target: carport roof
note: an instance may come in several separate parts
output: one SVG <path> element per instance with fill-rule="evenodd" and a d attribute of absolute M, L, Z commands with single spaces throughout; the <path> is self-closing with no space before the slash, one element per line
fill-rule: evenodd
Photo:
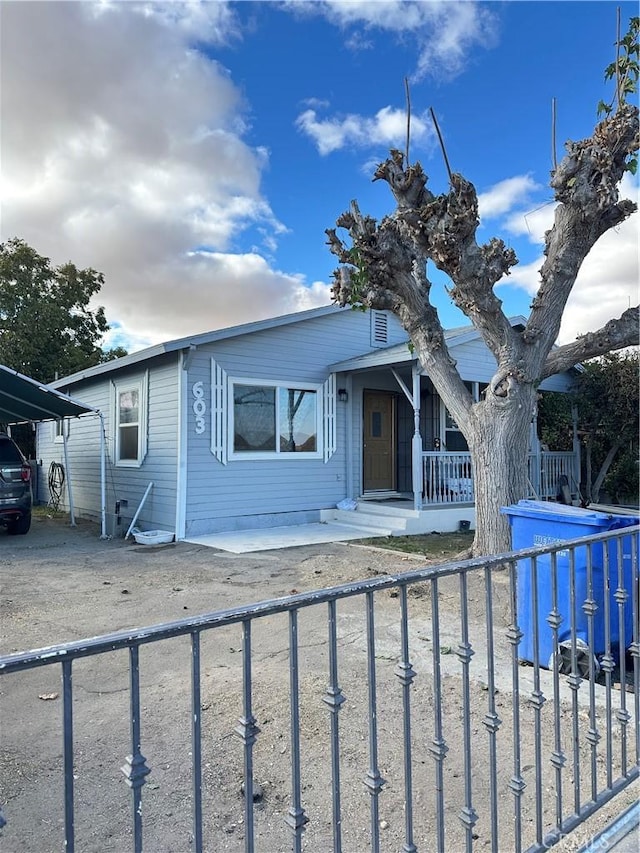
<path fill-rule="evenodd" d="M 33 421 L 52 420 L 97 412 L 97 410 L 66 395 L 4 366 L 0 364 L 0 422 L 10 424 Z"/>

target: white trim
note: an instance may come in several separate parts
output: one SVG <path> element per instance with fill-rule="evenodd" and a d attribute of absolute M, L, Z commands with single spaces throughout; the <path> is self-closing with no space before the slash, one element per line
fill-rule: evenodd
<path fill-rule="evenodd" d="M 114 464 L 118 467 L 138 468 L 142 466 L 147 454 L 148 436 L 148 371 L 144 371 L 144 373 L 135 378 L 131 377 L 121 380 L 112 382 L 112 408 L 114 428 Z M 127 459 L 123 460 L 119 458 L 120 447 L 119 394 L 127 390 L 137 390 L 139 395 L 138 430 L 138 438 L 137 455 L 135 459 Z"/>
<path fill-rule="evenodd" d="M 370 345 L 373 347 L 388 347 L 388 336 L 389 317 L 386 311 L 372 309 L 370 315 Z"/>
<path fill-rule="evenodd" d="M 290 460 L 323 459 L 323 437 L 322 398 L 323 386 L 319 384 L 282 380 L 269 380 L 235 376 L 228 379 L 228 434 L 227 438 L 228 460 L 238 461 L 243 460 Z M 276 449 L 272 451 L 235 451 L 234 446 L 234 385 L 240 385 L 290 390 L 313 391 L 316 396 L 315 401 L 316 451 L 310 452 L 295 452 L 279 451 L 278 446 L 278 437 L 280 433 L 279 423 L 278 389 L 276 392 L 275 427 Z"/>

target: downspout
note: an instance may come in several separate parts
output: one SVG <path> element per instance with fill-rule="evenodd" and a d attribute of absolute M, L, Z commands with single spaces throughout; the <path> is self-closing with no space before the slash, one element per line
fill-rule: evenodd
<path fill-rule="evenodd" d="M 67 491 L 68 495 L 70 518 L 70 526 L 75 527 L 76 525 L 72 490 L 69 463 L 67 440 L 67 432 L 66 425 L 63 418 L 62 425 L 63 451 L 65 472 L 66 472 Z"/>
<path fill-rule="evenodd" d="M 188 437 L 187 420 L 188 398 L 188 382 L 189 370 L 197 349 L 196 345 L 190 344 L 188 349 L 181 351 L 177 362 L 178 400 L 177 445 L 176 476 L 175 541 L 183 540 L 186 534 L 187 469 L 188 463 Z"/>
<path fill-rule="evenodd" d="M 100 422 L 100 466 L 101 488 L 101 507 L 100 511 L 101 519 L 101 539 L 108 539 L 106 527 L 106 453 L 105 430 L 104 416 L 101 411 L 97 411 Z"/>

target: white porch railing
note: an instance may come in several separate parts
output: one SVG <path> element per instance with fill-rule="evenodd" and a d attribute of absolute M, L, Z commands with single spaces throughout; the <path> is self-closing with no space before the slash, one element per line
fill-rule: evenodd
<path fill-rule="evenodd" d="M 471 503 L 475 501 L 471 456 L 470 452 L 434 452 L 423 452 L 423 478 L 424 492 L 423 501 L 424 505 Z"/>
<path fill-rule="evenodd" d="M 428 451 L 422 453 L 423 497 L 423 505 L 452 505 L 464 503 L 473 503 L 475 499 L 471 454 L 467 452 L 450 452 Z M 559 481 L 562 474 L 567 477 L 571 491 L 574 492 L 576 484 L 575 475 L 576 458 L 573 452 L 555 452 L 546 451 L 539 453 L 540 467 L 536 472 L 536 455 L 530 453 L 528 463 L 528 477 L 532 490 L 532 496 L 541 499 L 554 499 L 557 494 Z"/>
<path fill-rule="evenodd" d="M 570 490 L 575 493 L 576 480 L 575 471 L 576 457 L 572 451 L 562 452 L 542 451 L 540 455 L 540 461 L 539 476 L 536 476 L 535 454 L 529 454 L 529 480 L 537 497 L 541 499 L 554 499 L 557 494 L 560 477 L 564 474 L 567 478 Z"/>

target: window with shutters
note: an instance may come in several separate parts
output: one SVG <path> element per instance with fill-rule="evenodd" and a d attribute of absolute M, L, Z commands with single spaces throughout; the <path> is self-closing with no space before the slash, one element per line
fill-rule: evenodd
<path fill-rule="evenodd" d="M 326 463 L 336 451 L 336 376 L 332 373 L 323 384 L 292 383 L 231 377 L 213 358 L 211 364 L 211 453 L 224 465 L 233 460 L 260 459 L 323 459 Z"/>
<path fill-rule="evenodd" d="M 287 385 L 262 381 L 240 380 L 232 381 L 231 408 L 231 458 L 301 457 L 316 458 L 320 456 L 321 414 L 319 386 Z"/>

